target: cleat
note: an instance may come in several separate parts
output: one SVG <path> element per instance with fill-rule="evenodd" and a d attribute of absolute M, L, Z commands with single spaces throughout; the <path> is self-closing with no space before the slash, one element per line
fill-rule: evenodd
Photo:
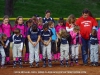
<path fill-rule="evenodd" d="M 67 62 L 66 67 L 70 67 L 70 66 Z"/>
<path fill-rule="evenodd" d="M 48 67 L 52 67 L 52 64 L 50 63 L 49 62 Z"/>
<path fill-rule="evenodd" d="M 1 68 L 6 68 L 6 66 L 2 65 L 1 64 Z"/>
<path fill-rule="evenodd" d="M 90 66 L 94 66 L 94 64 L 95 63 L 91 62 Z"/>
<path fill-rule="evenodd" d="M 59 66 L 63 67 L 65 66 L 61 63 L 61 65 Z"/>
<path fill-rule="evenodd" d="M 76 65 L 79 66 L 79 63 L 77 61 Z"/>
<path fill-rule="evenodd" d="M 36 64 L 36 68 L 40 67 L 39 66 L 39 64 Z"/>
<path fill-rule="evenodd" d="M 98 62 L 96 62 L 93 66 L 97 67 L 98 66 Z"/>
<path fill-rule="evenodd" d="M 46 66 L 46 64 L 43 64 L 43 68 L 47 67 Z"/>
<path fill-rule="evenodd" d="M 23 68 L 22 64 L 21 66 L 20 64 L 19 68 Z"/>
<path fill-rule="evenodd" d="M 30 67 L 31 68 L 33 68 L 33 64 L 31 62 Z"/>
<path fill-rule="evenodd" d="M 72 63 L 71 61 L 70 66 L 74 66 L 73 61 Z"/>
<path fill-rule="evenodd" d="M 83 65 L 83 66 L 87 66 L 89 64 L 86 63 L 84 64 Z"/>

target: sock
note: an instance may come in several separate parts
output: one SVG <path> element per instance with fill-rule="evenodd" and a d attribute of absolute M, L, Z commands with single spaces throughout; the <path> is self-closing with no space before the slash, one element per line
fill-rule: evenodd
<path fill-rule="evenodd" d="M 39 62 L 36 62 L 36 64 L 39 64 Z"/>
<path fill-rule="evenodd" d="M 20 56 L 18 60 L 20 65 L 22 65 L 22 58 Z"/>
<path fill-rule="evenodd" d="M 66 64 L 68 64 L 68 60 L 66 60 Z"/>
<path fill-rule="evenodd" d="M 75 62 L 78 63 L 78 59 L 76 59 Z"/>
<path fill-rule="evenodd" d="M 61 60 L 60 63 L 63 64 L 63 60 Z"/>
<path fill-rule="evenodd" d="M 73 63 L 73 59 L 71 59 L 71 63 Z"/>
<path fill-rule="evenodd" d="M 48 63 L 51 63 L 51 61 L 52 60 L 48 59 Z"/>
<path fill-rule="evenodd" d="M 46 59 L 43 59 L 43 63 L 46 64 Z"/>
<path fill-rule="evenodd" d="M 13 65 L 16 65 L 16 61 L 13 61 Z"/>

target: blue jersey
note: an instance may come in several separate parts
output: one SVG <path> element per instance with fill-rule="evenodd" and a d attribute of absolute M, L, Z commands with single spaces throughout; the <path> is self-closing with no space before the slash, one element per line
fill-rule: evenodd
<path fill-rule="evenodd" d="M 61 44 L 68 44 L 68 42 L 67 38 L 61 38 Z"/>
<path fill-rule="evenodd" d="M 54 19 L 50 17 L 51 18 L 43 18 L 43 23 L 48 23 L 49 21 L 53 21 L 54 23 Z"/>
<path fill-rule="evenodd" d="M 16 34 L 12 35 L 9 39 L 8 38 L 9 42 L 13 42 L 14 44 L 18 44 L 23 43 L 24 39 L 22 36 L 23 35 L 17 35 Z"/>
<path fill-rule="evenodd" d="M 53 34 L 51 30 L 49 29 L 46 31 L 41 30 L 41 36 L 42 40 L 44 40 L 48 41 L 52 35 Z"/>
<path fill-rule="evenodd" d="M 52 36 L 52 40 L 54 40 L 54 42 L 57 38 L 56 32 L 55 28 L 50 28 L 53 34 Z"/>
<path fill-rule="evenodd" d="M 38 28 L 36 32 L 34 32 L 33 33 L 32 28 L 29 28 L 28 32 L 28 36 L 29 34 L 31 39 L 33 42 L 36 42 L 38 38 L 38 35 L 40 35 L 40 30 Z"/>
<path fill-rule="evenodd" d="M 90 35 L 90 43 L 93 44 L 98 44 L 98 41 L 97 36 L 94 36 Z"/>

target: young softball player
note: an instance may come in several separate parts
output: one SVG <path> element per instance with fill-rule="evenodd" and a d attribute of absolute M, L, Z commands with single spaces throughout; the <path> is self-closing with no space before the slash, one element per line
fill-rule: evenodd
<path fill-rule="evenodd" d="M 9 22 L 9 18 L 6 14 L 3 19 L 3 21 L 1 25 L 2 31 L 2 33 L 6 34 L 8 38 L 12 35 L 11 34 L 12 28 L 10 23 Z M 9 52 L 10 48 L 10 43 L 9 43 L 7 48 L 4 48 L 6 55 L 6 64 L 9 64 L 10 62 Z M 6 41 L 7 40 L 4 40 L 4 44 Z"/>
<path fill-rule="evenodd" d="M 3 47 L 6 45 L 4 44 L 3 39 L 6 38 L 7 40 L 7 36 L 5 34 L 1 34 L 0 39 L 0 48 L 1 60 L 1 68 L 5 68 L 4 64 L 5 66 L 5 59 L 6 55 Z"/>
<path fill-rule="evenodd" d="M 60 58 L 60 40 L 59 31 L 62 29 L 66 29 L 65 22 L 63 18 L 59 18 L 58 22 L 58 26 L 57 24 L 55 28 L 56 29 L 56 33 L 58 38 L 57 41 L 58 39 L 57 44 L 57 60 L 61 59 Z"/>
<path fill-rule="evenodd" d="M 38 24 L 38 17 L 37 19 L 38 15 L 34 15 L 32 18 L 33 24 Z"/>
<path fill-rule="evenodd" d="M 15 21 L 15 26 L 13 28 L 14 31 L 17 27 L 18 28 L 20 29 L 20 33 L 23 37 L 24 41 L 23 40 L 23 44 L 25 40 L 25 31 L 26 33 L 25 29 L 26 31 L 24 23 L 23 18 L 22 16 L 18 16 Z M 16 57 L 16 61 L 18 61 L 18 57 Z"/>
<path fill-rule="evenodd" d="M 9 39 L 6 43 L 6 47 L 7 47 L 9 42 L 13 42 L 12 48 L 13 60 L 13 68 L 16 68 L 16 57 L 18 57 L 19 67 L 22 68 L 22 56 L 23 42 L 23 38 L 21 34 L 20 33 L 20 29 L 16 28 L 14 31 L 14 33 Z"/>
<path fill-rule="evenodd" d="M 40 34 L 40 30 L 38 29 L 36 24 L 31 25 L 33 26 L 28 30 L 28 37 L 27 35 L 29 42 L 29 59 L 30 67 L 33 67 L 33 63 L 35 59 L 36 64 L 36 67 L 39 67 L 39 46 Z"/>
<path fill-rule="evenodd" d="M 90 36 L 90 58 L 91 66 L 98 66 L 99 56 L 99 47 L 98 42 L 97 31 L 94 29 L 93 28 Z M 100 38 L 100 35 L 99 36 Z"/>
<path fill-rule="evenodd" d="M 66 61 L 66 67 L 69 67 L 69 62 L 68 64 L 69 56 L 69 44 L 71 41 L 71 37 L 69 33 L 64 29 L 61 29 L 59 33 L 60 35 L 61 44 L 60 47 L 60 55 L 61 53 L 60 58 L 60 63 L 62 68 L 64 65 L 64 58 Z"/>
<path fill-rule="evenodd" d="M 67 20 L 66 23 L 66 28 L 67 32 L 73 31 L 73 30 L 75 23 L 76 19 L 74 15 L 72 14 L 70 15 L 69 15 Z"/>
<path fill-rule="evenodd" d="M 42 51 L 42 43 L 40 39 L 39 46 L 39 50 L 40 50 L 39 54 L 40 62 L 43 58 Z M 43 26 L 42 17 L 38 17 L 38 27 L 41 31 L 43 28 Z"/>
<path fill-rule="evenodd" d="M 56 31 L 54 27 L 54 22 L 52 21 L 47 22 L 49 23 L 49 27 L 51 30 L 53 34 L 52 36 L 51 45 L 51 52 L 55 61 L 57 60 L 57 50 L 56 45 L 57 47 L 56 43 L 57 39 Z"/>
<path fill-rule="evenodd" d="M 78 63 L 79 49 L 79 45 L 81 44 L 81 38 L 79 30 L 80 30 L 79 27 L 80 26 L 74 26 L 74 27 L 73 31 L 70 31 L 71 39 L 72 37 L 71 46 L 71 61 L 70 65 L 73 66 L 73 64 L 74 66 L 73 61 L 75 61 L 76 65 L 80 65 Z"/>
<path fill-rule="evenodd" d="M 27 63 L 29 59 L 29 45 L 27 35 L 28 30 L 32 25 L 33 23 L 31 19 L 30 19 L 26 22 L 25 31 L 26 31 L 25 34 L 25 41 L 26 51 L 24 59 L 25 63 Z"/>
<path fill-rule="evenodd" d="M 43 52 L 42 50 L 43 58 L 43 67 L 46 67 L 46 54 L 48 58 L 48 66 L 51 67 L 52 67 L 51 58 L 51 41 L 52 31 L 49 29 L 48 24 L 49 23 L 45 23 L 43 26 L 43 30 L 41 30 L 41 41 L 43 44 Z"/>
<path fill-rule="evenodd" d="M 2 25 L 0 25 L 0 33 L 2 33 Z"/>

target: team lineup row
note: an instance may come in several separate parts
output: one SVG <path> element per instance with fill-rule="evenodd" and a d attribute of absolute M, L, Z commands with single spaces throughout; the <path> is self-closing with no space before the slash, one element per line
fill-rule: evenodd
<path fill-rule="evenodd" d="M 13 44 L 12 47 L 13 61 L 13 65 L 14 69 L 16 67 L 16 63 L 19 62 L 19 65 L 22 69 L 22 56 L 23 44 L 25 43 L 26 48 L 25 59 L 24 61 L 27 62 L 29 61 L 30 65 L 30 67 L 33 67 L 33 63 L 35 60 L 36 64 L 36 67 L 39 67 L 39 60 L 43 60 L 43 67 L 46 67 L 46 55 L 48 59 L 48 66 L 51 67 L 52 67 L 52 55 L 53 53 L 54 60 L 60 60 L 60 65 L 63 66 L 64 66 L 64 58 L 66 61 L 66 67 L 71 66 L 73 66 L 74 60 L 77 66 L 78 65 L 79 65 L 78 61 L 79 49 L 78 51 L 79 45 L 82 45 L 82 49 L 81 47 L 82 52 L 82 56 L 83 64 L 86 65 L 88 64 L 88 48 L 90 51 L 90 58 L 91 66 L 98 66 L 99 56 L 99 51 L 98 53 L 99 48 L 100 38 L 100 29 L 97 29 L 97 22 L 94 17 L 93 18 L 90 14 L 90 12 L 88 9 L 84 9 L 82 13 L 82 15 L 77 21 L 74 15 L 70 15 L 67 20 L 65 24 L 65 22 L 63 18 L 59 18 L 58 23 L 55 27 L 53 18 L 50 17 L 50 11 L 47 10 L 45 14 L 45 18 L 38 17 L 37 15 L 34 16 L 26 22 L 26 26 L 25 24 L 24 26 L 23 17 L 19 16 L 20 17 L 16 18 L 15 25 L 12 27 L 9 22 L 9 17 L 5 15 L 2 23 L 0 26 L 0 33 L 4 33 L 1 35 L 0 42 L 1 61 L 1 67 L 4 67 L 5 63 L 5 59 L 6 61 L 6 63 L 9 64 L 10 58 L 9 59 L 9 54 L 10 42 L 14 43 Z M 70 64 L 68 63 L 69 61 L 69 55 L 70 57 L 71 55 Z M 11 32 L 13 32 L 13 33 L 11 36 Z"/>

